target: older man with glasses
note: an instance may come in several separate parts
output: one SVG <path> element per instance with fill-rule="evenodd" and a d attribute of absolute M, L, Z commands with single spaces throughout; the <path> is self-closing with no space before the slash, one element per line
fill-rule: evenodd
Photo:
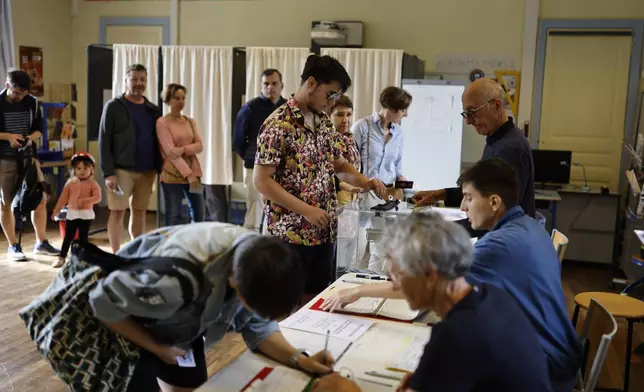
<path fill-rule="evenodd" d="M 489 78 L 481 78 L 472 83 L 463 94 L 462 99 L 464 110 L 461 114 L 469 125 L 473 125 L 477 133 L 486 137 L 486 144 L 483 152 L 482 159 L 499 158 L 510 164 L 517 171 L 519 179 L 519 191 L 520 205 L 528 216 L 535 217 L 534 166 L 529 143 L 522 131 L 518 129 L 511 118 L 509 118 L 504 108 L 504 101 L 505 93 L 501 85 Z M 445 201 L 446 206 L 458 207 L 462 199 L 460 188 L 446 188 L 448 189 L 421 191 L 412 197 L 417 206 L 423 206 L 441 200 Z M 479 236 L 483 233 L 470 230 L 472 236 Z"/>

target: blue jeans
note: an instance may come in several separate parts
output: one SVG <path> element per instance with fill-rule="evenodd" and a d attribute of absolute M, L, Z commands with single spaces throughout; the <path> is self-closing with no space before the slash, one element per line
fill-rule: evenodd
<path fill-rule="evenodd" d="M 205 206 L 203 194 L 198 194 L 189 192 L 190 184 L 175 184 L 161 183 L 163 191 L 165 207 L 164 222 L 164 226 L 171 226 L 186 223 L 181 220 L 181 206 L 184 196 L 187 200 L 191 219 L 192 222 L 203 222 L 205 215 Z"/>

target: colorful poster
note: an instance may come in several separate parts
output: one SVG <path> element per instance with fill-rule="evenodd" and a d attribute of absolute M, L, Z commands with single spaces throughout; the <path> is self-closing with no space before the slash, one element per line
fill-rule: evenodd
<path fill-rule="evenodd" d="M 20 68 L 26 72 L 31 76 L 31 89 L 30 93 L 35 96 L 40 97 L 44 96 L 43 69 L 43 53 L 42 48 L 22 46 L 19 47 L 20 63 Z"/>

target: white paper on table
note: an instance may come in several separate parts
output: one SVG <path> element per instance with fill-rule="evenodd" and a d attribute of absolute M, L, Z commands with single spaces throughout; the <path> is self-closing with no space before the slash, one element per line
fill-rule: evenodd
<path fill-rule="evenodd" d="M 330 337 L 338 338 L 348 340 L 353 342 L 360 338 L 364 333 L 374 322 L 370 320 L 357 318 L 338 314 L 306 309 L 301 309 L 280 323 L 283 328 L 289 328 L 326 336 L 328 330 L 330 333 Z"/>
<path fill-rule="evenodd" d="M 300 371 L 280 366 L 277 366 L 270 372 L 266 378 L 251 389 L 253 392 L 257 391 L 266 392 L 302 392 L 306 387 L 310 380 L 310 376 L 307 375 Z"/>
<path fill-rule="evenodd" d="M 431 334 L 431 327 L 423 327 L 406 324 L 390 323 L 383 324 L 377 323 L 362 336 L 342 358 L 335 367 L 347 366 L 355 372 L 362 371 L 383 370 L 387 367 L 393 367 L 397 364 L 405 365 L 403 358 L 414 357 L 410 354 L 406 354 L 411 344 L 418 345 L 418 349 L 422 351 Z"/>
<path fill-rule="evenodd" d="M 384 300 L 383 298 L 366 297 L 362 297 L 356 301 L 344 307 L 342 310 L 346 312 L 351 312 L 365 314 L 374 314 L 378 309 L 381 305 Z"/>
<path fill-rule="evenodd" d="M 400 350 L 396 359 L 390 366 L 390 367 L 410 372 L 414 372 L 418 365 L 422 356 L 427 340 L 420 337 L 415 337 L 407 342 L 401 350 Z"/>
<path fill-rule="evenodd" d="M 294 347 L 300 349 L 304 349 L 314 354 L 324 350 L 326 336 L 315 334 L 294 329 L 284 328 L 281 331 L 287 341 Z M 330 336 L 327 349 L 336 361 L 347 349 L 351 342 L 348 340 L 331 337 Z"/>

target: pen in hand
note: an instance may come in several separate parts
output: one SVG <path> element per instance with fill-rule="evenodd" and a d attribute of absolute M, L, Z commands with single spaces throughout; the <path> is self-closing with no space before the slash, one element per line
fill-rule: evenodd
<path fill-rule="evenodd" d="M 325 342 L 324 351 L 327 351 L 328 349 L 328 345 L 330 333 L 330 330 L 327 330 L 327 332 Z"/>

